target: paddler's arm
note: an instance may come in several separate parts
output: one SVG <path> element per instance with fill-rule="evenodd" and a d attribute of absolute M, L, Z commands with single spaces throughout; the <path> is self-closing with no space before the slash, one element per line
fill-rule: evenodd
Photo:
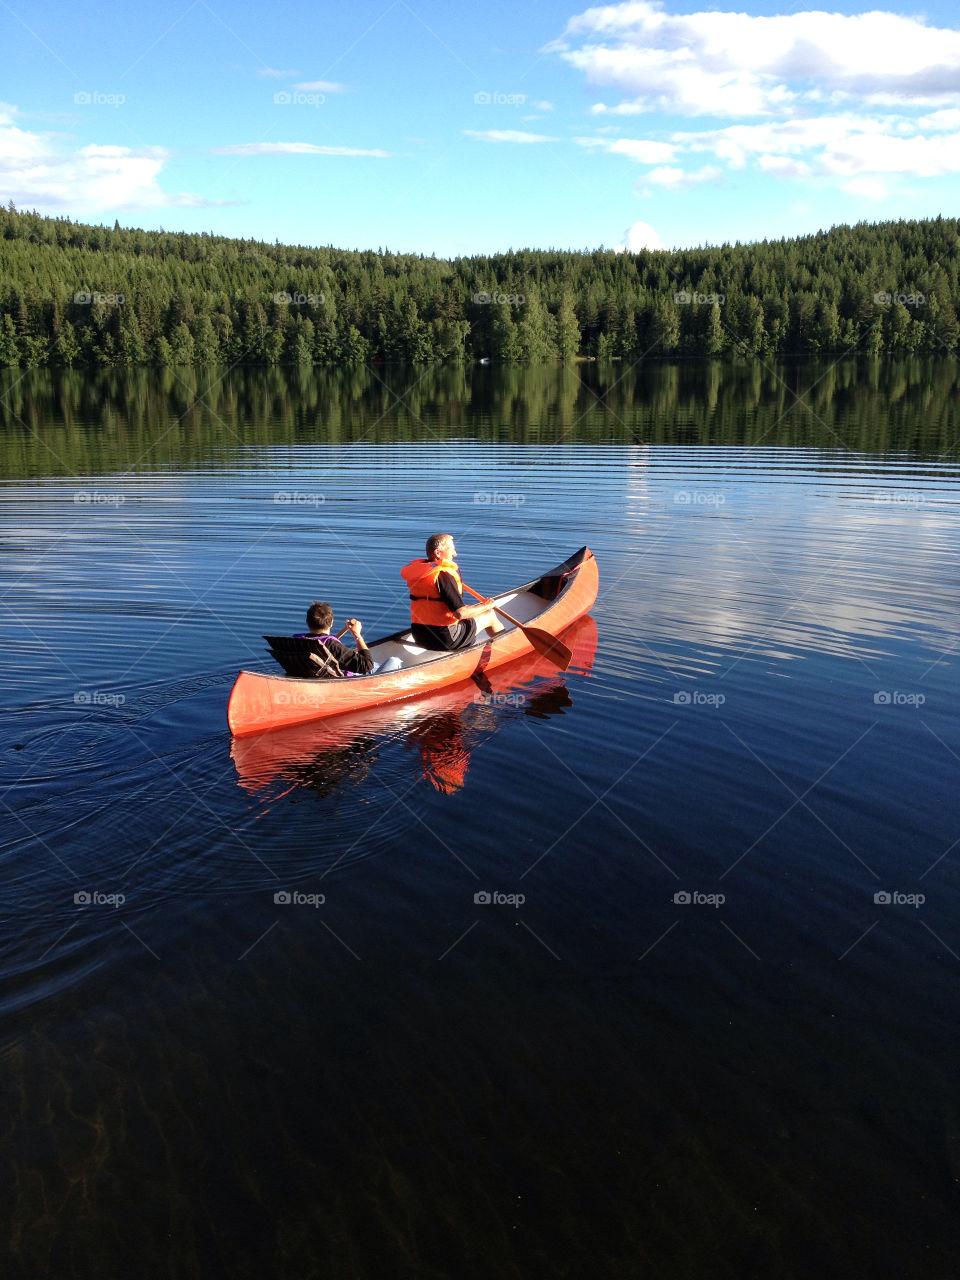
<path fill-rule="evenodd" d="M 438 574 L 437 585 L 437 590 L 444 603 L 455 615 L 460 621 L 478 617 L 489 610 L 489 601 L 478 605 L 466 605 L 453 577 L 445 572 Z M 478 594 L 471 591 L 474 596 Z"/>

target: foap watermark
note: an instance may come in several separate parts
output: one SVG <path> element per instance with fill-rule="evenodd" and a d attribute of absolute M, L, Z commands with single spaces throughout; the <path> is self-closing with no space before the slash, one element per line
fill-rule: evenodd
<path fill-rule="evenodd" d="M 908 706 L 920 707 L 925 704 L 926 698 L 924 694 L 896 690 L 890 691 L 881 690 L 874 693 L 873 702 L 877 705 Z"/>
<path fill-rule="evenodd" d="M 918 507 L 925 504 L 926 496 L 918 491 L 889 490 L 875 492 L 873 496 L 873 502 L 882 505 L 893 505 L 911 507 Z"/>
<path fill-rule="evenodd" d="M 526 705 L 528 699 L 527 695 L 518 693 L 494 693 L 488 694 L 481 692 L 478 698 L 478 704 L 488 706 L 518 708 Z"/>
<path fill-rule="evenodd" d="M 274 105 L 285 105 L 304 106 L 316 108 L 325 103 L 325 95 L 321 93 L 296 90 L 289 91 L 281 90 L 273 95 Z"/>
<path fill-rule="evenodd" d="M 326 900 L 325 895 L 321 893 L 306 893 L 295 891 L 276 891 L 273 895 L 274 904 L 281 905 L 310 906 L 315 909 L 325 904 Z"/>
<path fill-rule="evenodd" d="M 873 300 L 876 305 L 887 306 L 897 303 L 907 307 L 919 307 L 924 305 L 926 301 L 925 295 L 915 292 L 907 293 L 880 291 L 873 295 Z"/>
<path fill-rule="evenodd" d="M 74 304 L 81 305 L 123 306 L 126 300 L 124 293 L 114 292 L 105 292 L 78 290 L 73 295 Z"/>
<path fill-rule="evenodd" d="M 98 891 L 76 891 L 73 896 L 74 904 L 80 906 L 107 906 L 117 909 L 125 903 L 126 897 L 123 893 L 108 894 Z"/>
<path fill-rule="evenodd" d="M 726 498 L 724 492 L 700 491 L 675 491 L 673 500 L 675 505 L 693 505 L 719 506 L 725 504 Z"/>
<path fill-rule="evenodd" d="M 525 495 L 521 493 L 514 493 L 498 491 L 475 491 L 473 499 L 474 505 L 500 505 L 517 507 L 525 503 Z"/>
<path fill-rule="evenodd" d="M 126 700 L 125 695 L 118 693 L 111 693 L 95 690 L 78 690 L 73 696 L 73 704 L 81 706 L 102 706 L 119 707 L 125 704 Z"/>
<path fill-rule="evenodd" d="M 499 891 L 482 890 L 474 893 L 473 898 L 474 903 L 478 905 L 506 905 L 518 908 L 525 903 L 526 899 L 525 895 L 521 893 L 506 893 Z"/>
<path fill-rule="evenodd" d="M 673 704 L 680 706 L 702 706 L 721 707 L 726 701 L 726 696 L 721 693 L 709 693 L 699 690 L 685 691 L 676 691 L 673 696 Z"/>
<path fill-rule="evenodd" d="M 108 106 L 118 108 L 125 103 L 126 99 L 123 93 L 104 93 L 100 91 L 76 91 L 73 100 L 76 105 Z"/>
<path fill-rule="evenodd" d="M 272 701 L 275 706 L 292 707 L 315 707 L 322 698 L 322 691 L 318 688 L 312 688 L 309 690 L 287 689 L 279 689 L 272 692 Z"/>
<path fill-rule="evenodd" d="M 314 308 L 323 306 L 325 302 L 325 296 L 324 292 L 314 293 L 306 293 L 296 292 L 292 294 L 285 291 L 278 291 L 273 296 L 273 302 L 278 305 L 297 306 L 307 305 Z"/>
<path fill-rule="evenodd" d="M 473 96 L 473 100 L 476 105 L 492 105 L 521 106 L 525 104 L 527 99 L 525 94 L 515 93 L 504 93 L 498 90 L 491 91 L 478 91 Z"/>
<path fill-rule="evenodd" d="M 705 306 L 724 305 L 726 299 L 724 294 L 714 293 L 704 294 L 695 292 L 681 291 L 673 294 L 673 300 L 676 305 Z"/>
<path fill-rule="evenodd" d="M 73 499 L 74 504 L 79 505 L 106 506 L 118 507 L 124 504 L 126 500 L 124 494 L 96 491 L 80 490 L 74 492 Z"/>
<path fill-rule="evenodd" d="M 672 900 L 677 905 L 705 905 L 717 908 L 725 903 L 727 897 L 722 893 L 707 893 L 700 891 L 679 890 L 674 893 Z"/>
<path fill-rule="evenodd" d="M 473 296 L 473 302 L 478 305 L 509 305 L 515 307 L 519 307 L 525 304 L 526 298 L 524 293 L 510 293 L 478 291 Z"/>
<path fill-rule="evenodd" d="M 277 505 L 311 506 L 318 507 L 324 504 L 325 496 L 321 493 L 310 491 L 276 491 L 273 496 L 273 502 Z"/>
<path fill-rule="evenodd" d="M 876 891 L 873 895 L 873 902 L 877 905 L 906 905 L 917 909 L 926 902 L 925 894 L 920 893 L 905 893 L 898 891 Z"/>

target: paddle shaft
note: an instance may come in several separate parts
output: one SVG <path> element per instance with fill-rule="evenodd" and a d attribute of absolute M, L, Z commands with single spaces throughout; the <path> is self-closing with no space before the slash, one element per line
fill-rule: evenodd
<path fill-rule="evenodd" d="M 566 669 L 572 659 L 572 652 L 563 642 L 542 629 L 525 625 L 505 610 L 492 602 L 489 607 L 515 625 L 541 655 L 552 661 L 562 669 Z M 485 604 L 487 599 L 466 584 L 462 583 L 463 589 Z"/>

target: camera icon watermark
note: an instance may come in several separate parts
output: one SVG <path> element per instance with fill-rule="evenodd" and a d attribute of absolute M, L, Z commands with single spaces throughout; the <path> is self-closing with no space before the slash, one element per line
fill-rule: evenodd
<path fill-rule="evenodd" d="M 518 908 L 526 902 L 526 896 L 521 893 L 506 893 L 499 891 L 490 891 L 482 890 L 474 893 L 473 898 L 474 903 L 478 905 L 507 905 Z"/>
<path fill-rule="evenodd" d="M 674 893 L 672 900 L 676 905 L 705 905 L 717 908 L 725 903 L 727 897 L 721 893 L 705 893 L 701 891 L 685 891 L 681 890 Z"/>
<path fill-rule="evenodd" d="M 117 108 L 125 103 L 126 99 L 124 94 L 118 93 L 105 93 L 98 91 L 78 91 L 73 95 L 73 100 L 76 105 L 102 105 Z"/>
<path fill-rule="evenodd" d="M 512 493 L 497 491 L 475 491 L 473 498 L 474 505 L 518 506 L 525 504 L 525 495 L 521 493 Z"/>
<path fill-rule="evenodd" d="M 296 292 L 292 294 L 286 291 L 278 291 L 272 297 L 273 302 L 278 305 L 297 306 L 307 305 L 313 308 L 323 306 L 325 302 L 325 296 L 324 292 L 314 293 L 308 293 Z"/>
<path fill-rule="evenodd" d="M 679 706 L 702 706 L 719 707 L 724 705 L 726 701 L 726 695 L 719 693 L 710 693 L 698 690 L 680 690 L 673 694 L 673 704 Z"/>
<path fill-rule="evenodd" d="M 290 91 L 282 90 L 273 94 L 273 101 L 275 105 L 283 105 L 306 106 L 316 108 L 325 103 L 325 94 L 296 90 Z"/>
<path fill-rule="evenodd" d="M 686 291 L 680 291 L 673 294 L 673 300 L 676 305 L 709 306 L 716 305 L 721 306 L 725 304 L 726 298 L 724 294 L 714 293 L 704 294 Z"/>
<path fill-rule="evenodd" d="M 887 306 L 897 303 L 907 307 L 919 307 L 925 305 L 926 297 L 922 293 L 914 292 L 907 293 L 879 291 L 873 295 L 873 300 L 876 305 Z"/>
<path fill-rule="evenodd" d="M 876 905 L 907 905 L 917 909 L 926 902 L 925 894 L 920 893 L 905 893 L 897 891 L 878 891 L 873 894 L 873 900 Z"/>
<path fill-rule="evenodd" d="M 318 507 L 325 503 L 325 496 L 321 493 L 310 491 L 276 491 L 273 496 L 273 502 L 277 505 L 310 506 Z"/>
<path fill-rule="evenodd" d="M 125 695 L 117 693 L 109 693 L 97 691 L 78 690 L 73 696 L 73 704 L 83 706 L 102 706 L 119 707 L 125 704 L 126 700 Z"/>
<path fill-rule="evenodd" d="M 124 504 L 126 500 L 125 495 L 118 493 L 104 493 L 97 491 L 78 490 L 73 494 L 73 501 L 75 505 L 111 506 L 118 507 Z"/>
<path fill-rule="evenodd" d="M 909 693 L 897 690 L 891 691 L 880 690 L 874 693 L 873 698 L 874 704 L 879 705 L 910 706 L 919 707 L 925 704 L 926 696 L 921 693 Z"/>
<path fill-rule="evenodd" d="M 478 705 L 491 706 L 501 708 L 519 708 L 525 706 L 528 700 L 527 695 L 516 693 L 495 693 L 487 694 L 481 691 L 478 696 L 477 701 Z"/>
<path fill-rule="evenodd" d="M 73 294 L 73 301 L 75 305 L 88 305 L 123 306 L 126 300 L 124 293 L 106 293 L 94 291 L 78 290 Z"/>
<path fill-rule="evenodd" d="M 526 298 L 524 293 L 510 293 L 478 291 L 473 296 L 473 302 L 477 305 L 509 305 L 515 307 L 519 307 L 525 304 Z"/>
<path fill-rule="evenodd" d="M 303 905 L 310 906 L 315 909 L 326 903 L 325 894 L 305 893 L 296 891 L 276 891 L 273 895 L 273 902 L 278 905 Z"/>
<path fill-rule="evenodd" d="M 125 904 L 126 898 L 124 894 L 106 894 L 99 891 L 76 891 L 73 896 L 74 904 L 80 906 L 109 906 L 116 909 Z"/>
<path fill-rule="evenodd" d="M 726 498 L 723 492 L 694 491 L 675 491 L 673 499 L 675 505 L 695 505 L 718 506 L 724 505 Z"/>
<path fill-rule="evenodd" d="M 473 96 L 473 102 L 477 105 L 494 105 L 521 106 L 525 104 L 527 99 L 525 94 L 511 93 L 504 93 L 496 89 L 495 91 L 478 91 Z"/>

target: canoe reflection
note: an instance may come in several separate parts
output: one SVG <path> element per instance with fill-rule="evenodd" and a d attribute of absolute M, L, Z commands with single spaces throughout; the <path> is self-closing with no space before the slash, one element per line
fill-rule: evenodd
<path fill-rule="evenodd" d="M 548 660 L 535 653 L 435 694 L 238 739 L 231 742 L 231 753 L 240 784 L 253 794 L 283 783 L 281 794 L 304 787 L 324 796 L 363 782 L 390 741 L 401 741 L 414 760 L 419 776 L 442 794 L 454 795 L 464 787 L 472 751 L 507 719 L 522 715 L 543 719 L 560 714 L 574 704 L 566 685 L 567 675 L 589 672 L 595 657 L 598 635 L 596 624 L 589 616 L 577 622 L 561 636 L 574 653 L 568 672 L 561 672 Z"/>

